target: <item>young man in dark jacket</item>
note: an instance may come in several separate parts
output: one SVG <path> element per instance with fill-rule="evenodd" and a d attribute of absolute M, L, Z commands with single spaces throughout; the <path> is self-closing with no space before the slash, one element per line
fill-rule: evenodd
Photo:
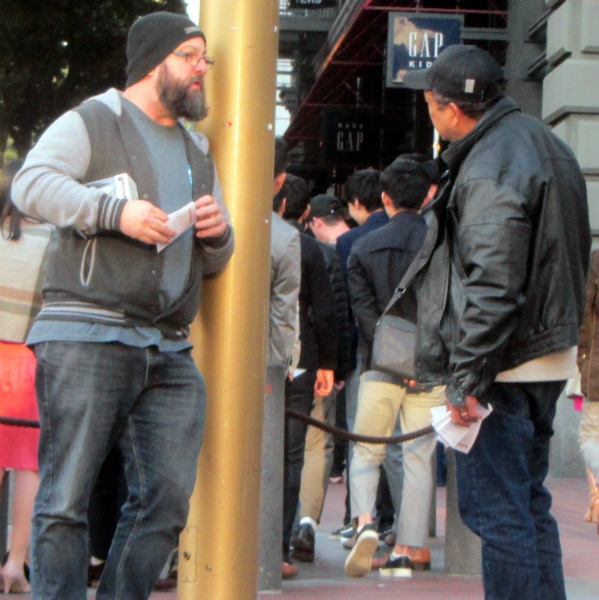
<path fill-rule="evenodd" d="M 381 179 L 383 204 L 390 219 L 388 224 L 365 236 L 354 244 L 348 263 L 350 295 L 353 314 L 357 322 L 362 344 L 367 350 L 365 373 L 361 376 L 354 433 L 373 436 L 391 436 L 399 413 L 403 432 L 413 431 L 431 424 L 430 409 L 443 403 L 443 388 L 437 387 L 416 392 L 407 389 L 402 379 L 370 368 L 370 358 L 376 325 L 399 284 L 422 245 L 426 235 L 426 223 L 418 212 L 429 188 L 429 182 L 423 167 L 413 160 L 398 159 L 384 171 Z M 410 576 L 414 554 L 420 567 L 431 561 L 420 560 L 425 551 L 432 484 L 431 457 L 435 447 L 435 437 L 429 436 L 403 445 L 404 481 L 396 544 L 390 560 L 380 568 L 383 575 Z M 370 571 L 372 555 L 378 546 L 378 536 L 373 520 L 376 492 L 379 481 L 379 467 L 385 457 L 386 446 L 355 443 L 350 469 L 352 517 L 358 519 L 358 535 L 355 545 L 345 563 L 346 572 L 352 576 L 362 576 Z M 416 295 L 410 288 L 389 313 L 416 322 Z M 399 498 L 394 498 L 394 504 L 399 504 Z"/>
<path fill-rule="evenodd" d="M 454 422 L 467 427 L 479 418 L 478 403 L 492 405 L 494 411 L 484 420 L 470 454 L 456 454 L 459 508 L 466 525 L 482 538 L 483 578 L 486 599 L 563 600 L 565 595 L 559 536 L 556 521 L 550 514 L 551 496 L 543 485 L 548 469 L 550 439 L 557 401 L 567 379 L 575 374 L 578 333 L 584 310 L 585 285 L 590 253 L 590 233 L 585 180 L 571 150 L 540 121 L 522 114 L 514 101 L 502 95 L 503 71 L 488 53 L 473 46 L 452 46 L 443 51 L 428 71 L 411 72 L 404 79 L 405 86 L 424 90 L 430 116 L 441 137 L 452 143 L 442 156 L 449 169 L 439 185 L 440 192 L 418 266 L 421 270 L 418 290 L 417 379 L 422 383 L 447 383 L 447 404 Z"/>

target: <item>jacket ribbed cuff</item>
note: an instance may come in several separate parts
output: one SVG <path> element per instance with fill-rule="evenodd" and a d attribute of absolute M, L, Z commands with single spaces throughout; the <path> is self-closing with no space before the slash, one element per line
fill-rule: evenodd
<path fill-rule="evenodd" d="M 232 229 L 230 225 L 228 225 L 226 230 L 221 237 L 215 238 L 198 238 L 199 241 L 213 249 L 217 250 L 222 248 L 229 242 L 232 233 Z"/>
<path fill-rule="evenodd" d="M 105 194 L 100 198 L 97 221 L 97 230 L 105 230 L 120 231 L 120 220 L 123 209 L 127 199 L 125 198 L 116 198 L 109 195 Z"/>

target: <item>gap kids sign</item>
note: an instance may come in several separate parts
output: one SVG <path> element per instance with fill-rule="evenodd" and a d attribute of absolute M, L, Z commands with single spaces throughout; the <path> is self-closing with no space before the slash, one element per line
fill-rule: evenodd
<path fill-rule="evenodd" d="M 403 85 L 403 77 L 409 71 L 429 68 L 442 50 L 448 46 L 460 43 L 460 37 L 462 22 L 462 16 L 433 15 L 424 17 L 412 14 L 389 12 L 387 58 L 387 87 L 398 87 Z"/>

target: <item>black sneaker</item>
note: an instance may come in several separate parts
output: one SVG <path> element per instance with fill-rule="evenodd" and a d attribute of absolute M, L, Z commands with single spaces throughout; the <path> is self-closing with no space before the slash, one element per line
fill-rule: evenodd
<path fill-rule="evenodd" d="M 404 578 L 408 578 L 412 577 L 412 567 L 410 559 L 408 556 L 400 556 L 394 559 L 390 559 L 380 567 L 379 572 L 381 576 Z"/>
<path fill-rule="evenodd" d="M 314 561 L 315 541 L 315 534 L 313 526 L 309 523 L 299 524 L 299 530 L 294 543 L 293 550 L 291 555 L 293 559 L 296 559 L 302 562 L 308 562 L 310 563 Z"/>
<path fill-rule="evenodd" d="M 333 539 L 338 538 L 344 538 L 348 539 L 352 537 L 355 533 L 355 529 L 352 522 L 339 528 L 334 531 L 328 536 Z"/>
<path fill-rule="evenodd" d="M 372 558 L 378 547 L 379 541 L 376 526 L 372 523 L 367 523 L 360 531 L 357 536 L 355 544 L 352 549 L 345 562 L 345 570 L 347 574 L 353 577 L 360 577 L 365 575 L 370 571 Z"/>

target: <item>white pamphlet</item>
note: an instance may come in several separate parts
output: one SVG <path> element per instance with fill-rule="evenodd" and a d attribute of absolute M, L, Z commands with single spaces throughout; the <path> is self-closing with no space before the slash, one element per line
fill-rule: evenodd
<path fill-rule="evenodd" d="M 481 417 L 478 421 L 471 423 L 469 427 L 465 427 L 454 423 L 451 419 L 451 413 L 447 410 L 445 406 L 439 406 L 431 409 L 432 419 L 432 424 L 438 436 L 438 439 L 447 447 L 451 447 L 458 451 L 465 453 L 469 452 L 478 434 L 482 422 L 492 411 L 492 407 L 490 404 L 487 409 L 479 403 L 475 407 Z"/>
<path fill-rule="evenodd" d="M 176 211 L 168 215 L 168 219 L 166 224 L 176 232 L 176 236 L 166 243 L 157 243 L 157 249 L 159 253 L 190 227 L 192 227 L 197 221 L 197 214 L 195 204 L 193 201 Z"/>

